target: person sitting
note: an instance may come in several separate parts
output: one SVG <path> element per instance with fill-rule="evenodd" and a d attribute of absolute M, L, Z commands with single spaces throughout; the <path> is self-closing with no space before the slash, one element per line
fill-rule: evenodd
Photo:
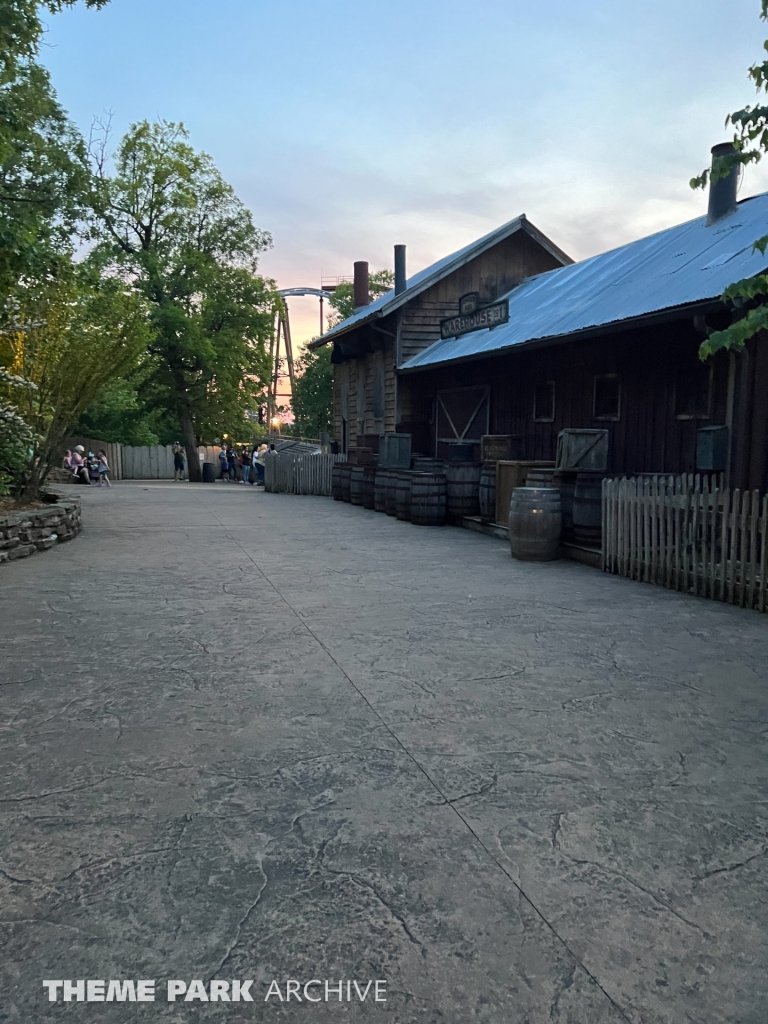
<path fill-rule="evenodd" d="M 73 482 L 77 482 L 85 484 L 90 484 L 90 477 L 87 466 L 83 457 L 85 450 L 82 445 L 77 445 L 71 454 L 70 461 L 70 467 L 73 473 Z"/>

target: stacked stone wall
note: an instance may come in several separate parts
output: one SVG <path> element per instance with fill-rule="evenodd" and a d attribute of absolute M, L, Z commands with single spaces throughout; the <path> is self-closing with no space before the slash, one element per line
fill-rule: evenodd
<path fill-rule="evenodd" d="M 0 563 L 16 560 L 38 552 L 47 550 L 57 544 L 72 539 L 81 531 L 81 509 L 79 500 L 66 500 L 46 508 L 16 512 L 0 515 Z"/>

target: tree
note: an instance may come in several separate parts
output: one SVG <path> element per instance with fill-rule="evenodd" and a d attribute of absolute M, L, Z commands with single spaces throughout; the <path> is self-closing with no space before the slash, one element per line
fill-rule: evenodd
<path fill-rule="evenodd" d="M 332 346 L 325 346 L 314 350 L 306 349 L 296 362 L 297 373 L 293 390 L 292 407 L 294 415 L 294 430 L 297 435 L 307 437 L 318 437 L 324 432 L 333 432 L 333 367 L 331 363 L 331 354 Z"/>
<path fill-rule="evenodd" d="M 292 405 L 295 419 L 295 431 L 302 436 L 318 437 L 322 432 L 333 432 L 333 368 L 331 362 L 331 346 L 324 346 L 314 350 L 307 349 L 297 361 L 298 375 L 294 385 Z M 345 282 L 336 287 L 330 300 L 332 311 L 328 317 L 329 329 L 353 315 L 354 309 L 353 283 Z M 394 274 L 385 268 L 369 275 L 369 294 L 373 300 L 389 291 L 394 283 Z"/>
<path fill-rule="evenodd" d="M 34 496 L 63 450 L 65 438 L 81 414 L 112 378 L 131 369 L 147 346 L 150 336 L 146 304 L 141 296 L 118 279 L 99 279 L 88 265 L 73 267 L 66 278 L 46 281 L 29 288 L 17 313 L 18 322 L 0 338 L 4 349 L 0 359 L 12 372 L 35 384 L 33 388 L 23 389 L 15 410 L 36 434 L 18 489 L 21 498 Z"/>
<path fill-rule="evenodd" d="M 344 282 L 336 287 L 329 301 L 333 311 L 328 316 L 328 325 L 330 329 L 354 314 L 354 287 L 352 282 Z M 394 273 L 387 269 L 383 269 L 369 274 L 369 294 L 372 300 L 377 298 L 392 289 L 394 284 Z"/>
<path fill-rule="evenodd" d="M 0 303 L 22 278 L 40 277 L 68 260 L 70 235 L 87 202 L 89 177 L 86 149 L 82 139 L 58 103 L 47 72 L 37 61 L 43 28 L 35 0 L 0 0 Z M 50 0 L 44 5 L 54 13 L 77 0 Z M 102 7 L 108 0 L 86 0 L 88 7 Z"/>
<path fill-rule="evenodd" d="M 257 406 L 269 372 L 266 342 L 271 333 L 277 296 L 273 283 L 256 275 L 259 254 L 271 245 L 271 235 L 255 227 L 250 214 L 218 172 L 209 156 L 192 150 L 184 125 L 164 121 L 153 125 L 145 121 L 132 126 L 117 149 L 114 177 L 107 176 L 105 148 L 94 153 L 97 179 L 95 236 L 96 254 L 104 270 L 136 284 L 151 304 L 154 337 L 149 347 L 147 391 L 156 403 L 176 415 L 184 439 L 191 479 L 199 479 L 198 442 L 226 433 L 234 435 L 245 428 L 247 411 Z"/>
<path fill-rule="evenodd" d="M 13 397 L 22 389 L 35 390 L 36 385 L 24 378 L 0 368 L 0 496 L 8 495 L 17 487 L 37 440 L 35 432 L 20 414 L 17 407 L 13 402 Z"/>
<path fill-rule="evenodd" d="M 722 301 L 736 312 L 738 318 L 727 328 L 712 333 L 700 346 L 700 357 L 705 359 L 722 349 L 740 351 L 747 341 L 768 327 L 768 273 L 762 273 L 730 285 L 723 294 Z M 708 182 L 727 176 L 736 167 L 745 167 L 752 163 L 758 163 L 768 151 L 768 105 L 759 103 L 731 113 L 726 119 L 726 124 L 732 124 L 735 129 L 734 141 L 735 153 L 714 159 L 712 167 L 690 181 L 691 188 L 705 188 Z M 768 58 L 748 68 L 748 75 L 759 93 L 768 92 Z M 753 250 L 765 255 L 768 245 L 768 234 L 754 241 Z M 768 0 L 761 0 L 761 19 L 768 22 Z M 763 44 L 764 50 L 768 51 L 768 39 Z"/>

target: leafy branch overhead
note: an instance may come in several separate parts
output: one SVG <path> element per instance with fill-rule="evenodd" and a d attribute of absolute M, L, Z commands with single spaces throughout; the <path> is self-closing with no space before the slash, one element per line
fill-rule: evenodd
<path fill-rule="evenodd" d="M 768 329 L 768 273 L 765 272 L 736 282 L 728 287 L 721 298 L 735 312 L 734 322 L 723 330 L 713 332 L 700 346 L 700 355 L 703 360 L 721 350 L 741 350 L 749 340 L 763 330 Z M 743 108 L 728 115 L 725 123 L 734 126 L 734 153 L 715 157 L 711 169 L 707 169 L 690 181 L 691 188 L 698 189 L 729 175 L 735 167 L 741 168 L 758 163 L 768 152 L 768 104 L 758 103 Z M 768 93 L 768 58 L 749 67 L 748 74 L 758 93 Z M 765 255 L 768 248 L 768 234 L 754 241 L 753 250 Z M 768 0 L 761 0 L 761 19 L 768 22 Z M 763 48 L 768 54 L 768 39 L 763 43 Z"/>

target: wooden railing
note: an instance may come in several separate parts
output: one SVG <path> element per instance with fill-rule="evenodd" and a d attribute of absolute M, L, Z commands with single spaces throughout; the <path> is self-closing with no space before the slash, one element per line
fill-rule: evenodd
<path fill-rule="evenodd" d="M 764 612 L 768 609 L 768 497 L 762 498 L 758 492 L 721 489 L 714 478 L 687 475 L 678 477 L 659 477 L 605 480 L 603 484 L 603 567 L 604 571 Z"/>
<path fill-rule="evenodd" d="M 274 456 L 267 456 L 265 463 L 265 488 L 266 492 L 330 496 L 332 492 L 332 468 L 334 464 L 346 461 L 346 457 L 342 455 L 295 455 L 287 453 Z"/>

